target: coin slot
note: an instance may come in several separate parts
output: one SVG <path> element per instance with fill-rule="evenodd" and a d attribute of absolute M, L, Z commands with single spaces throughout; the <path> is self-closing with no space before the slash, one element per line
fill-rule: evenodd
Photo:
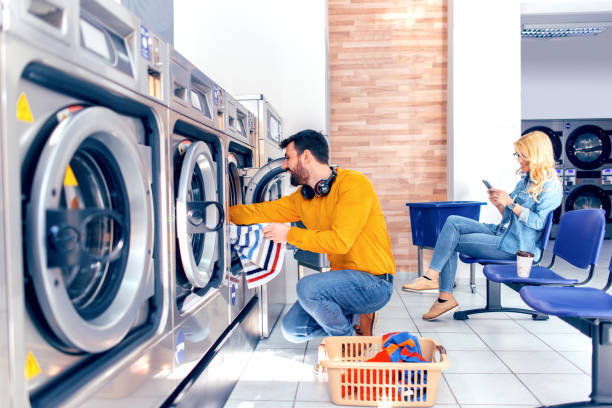
<path fill-rule="evenodd" d="M 161 100 L 162 99 L 161 82 L 161 73 L 149 68 L 148 71 L 148 94 L 151 96 Z"/>

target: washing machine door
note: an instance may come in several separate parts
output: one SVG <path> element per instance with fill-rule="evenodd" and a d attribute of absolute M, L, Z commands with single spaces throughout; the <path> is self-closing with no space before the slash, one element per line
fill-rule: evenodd
<path fill-rule="evenodd" d="M 524 131 L 521 135 L 525 135 L 531 132 L 536 131 L 540 131 L 546 134 L 549 138 L 553 147 L 554 157 L 555 162 L 560 164 L 562 160 L 561 161 L 562 151 L 562 147 L 561 132 L 556 132 L 549 128 L 544 126 L 534 126 Z"/>
<path fill-rule="evenodd" d="M 243 184 L 240 177 L 239 172 L 239 163 L 235 156 L 231 152 L 228 156 L 228 160 L 227 179 L 229 189 L 229 193 L 228 197 L 230 206 L 241 204 L 244 202 L 243 196 L 244 196 L 243 188 Z"/>
<path fill-rule="evenodd" d="M 610 156 L 611 150 L 611 145 L 610 138 L 603 129 L 593 125 L 584 125 L 574 130 L 570 135 L 566 143 L 566 153 L 568 158 L 572 164 L 581 169 L 589 170 L 597 168 L 603 165 Z"/>
<path fill-rule="evenodd" d="M 199 288 L 205 287 L 213 276 L 215 263 L 218 259 L 218 235 L 224 221 L 224 213 L 223 206 L 218 201 L 216 175 L 216 167 L 209 147 L 206 143 L 200 141 L 191 143 L 187 149 L 181 166 L 176 203 L 176 230 L 180 257 L 185 275 L 192 285 Z"/>
<path fill-rule="evenodd" d="M 265 201 L 272 201 L 280 198 L 287 193 L 289 182 L 289 176 L 285 169 L 281 169 L 285 158 L 279 158 L 268 163 L 259 169 L 252 178 L 247 187 L 245 198 L 247 204 L 264 202 Z"/>
<path fill-rule="evenodd" d="M 154 222 L 151 187 L 141 149 L 133 136 L 136 129 L 128 124 L 127 119 L 104 107 L 74 108 L 72 113 L 61 119 L 46 141 L 35 169 L 27 212 L 25 242 L 27 267 L 40 308 L 49 327 L 59 340 L 69 347 L 89 353 L 103 352 L 118 344 L 126 335 L 133 325 L 143 302 L 152 295 L 152 261 Z"/>
<path fill-rule="evenodd" d="M 585 208 L 597 208 L 604 209 L 607 218 L 609 217 L 611 206 L 610 196 L 601 187 L 594 185 L 583 185 L 576 188 L 567 196 L 565 206 L 565 212 Z"/>

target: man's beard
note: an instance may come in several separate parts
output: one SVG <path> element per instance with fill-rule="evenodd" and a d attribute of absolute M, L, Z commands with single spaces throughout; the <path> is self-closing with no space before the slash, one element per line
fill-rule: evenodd
<path fill-rule="evenodd" d="M 290 179 L 291 185 L 296 186 L 304 185 L 308 184 L 308 180 L 309 176 L 308 171 L 298 163 L 298 164 L 295 170 L 290 170 Z"/>

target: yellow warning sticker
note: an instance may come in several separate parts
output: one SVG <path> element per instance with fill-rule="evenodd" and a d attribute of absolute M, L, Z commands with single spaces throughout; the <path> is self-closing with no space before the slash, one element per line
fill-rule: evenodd
<path fill-rule="evenodd" d="M 17 119 L 27 122 L 33 122 L 33 116 L 28 103 L 25 93 L 22 92 L 19 97 L 17 104 Z"/>
<path fill-rule="evenodd" d="M 29 380 L 38 375 L 42 372 L 41 371 L 40 367 L 33 354 L 31 351 L 29 351 L 25 362 L 25 376 L 27 380 Z"/>
<path fill-rule="evenodd" d="M 70 165 L 68 165 L 66 169 L 64 181 L 64 186 L 78 186 L 78 183 L 72 169 Z"/>

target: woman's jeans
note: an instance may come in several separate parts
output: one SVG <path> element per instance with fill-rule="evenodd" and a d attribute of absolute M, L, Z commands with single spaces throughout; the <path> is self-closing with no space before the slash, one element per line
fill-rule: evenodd
<path fill-rule="evenodd" d="M 297 284 L 297 300 L 283 319 L 281 325 L 284 337 L 289 341 L 299 343 L 315 338 L 327 336 L 354 336 L 352 321 L 353 314 L 364 314 L 371 313 L 380 309 L 389 301 L 393 290 L 393 284 L 372 274 L 354 270 L 337 270 L 304 276 Z"/>
<path fill-rule="evenodd" d="M 516 254 L 511 254 L 497 248 L 502 238 L 502 233 L 497 234 L 484 224 L 466 217 L 451 215 L 447 219 L 441 231 L 438 236 L 429 268 L 440 272 L 440 292 L 452 293 L 456 274 L 458 252 L 471 257 L 478 258 L 512 260 L 516 259 Z"/>

